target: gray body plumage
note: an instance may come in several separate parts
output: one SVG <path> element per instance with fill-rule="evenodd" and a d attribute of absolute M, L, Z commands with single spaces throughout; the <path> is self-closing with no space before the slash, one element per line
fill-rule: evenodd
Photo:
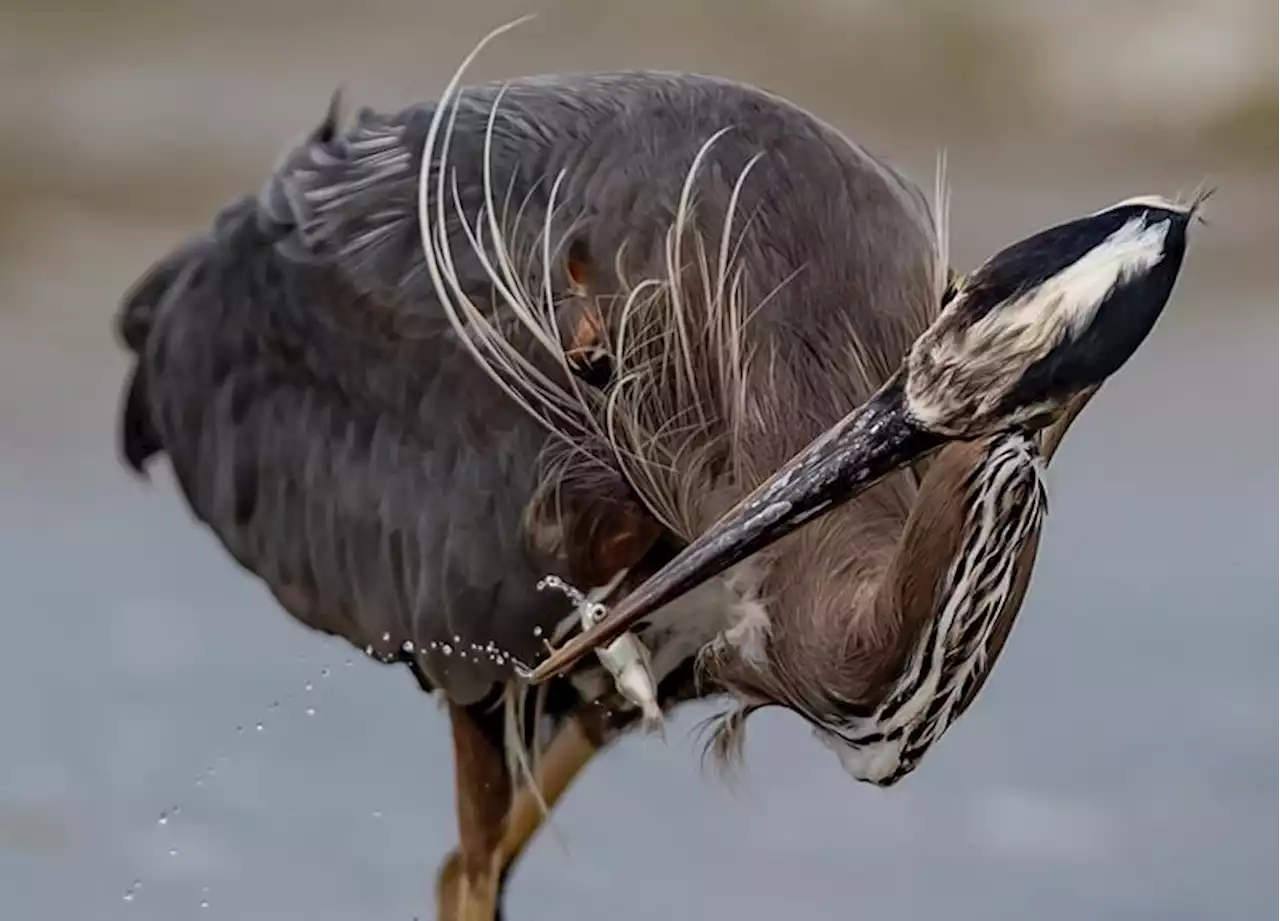
<path fill-rule="evenodd" d="M 434 107 L 417 106 L 392 115 L 362 111 L 348 130 L 331 118 L 284 156 L 259 193 L 227 207 L 210 229 L 159 264 L 128 296 L 119 323 L 137 362 L 123 415 L 125 454 L 137 468 L 159 450 L 168 456 L 188 503 L 243 565 L 263 579 L 293 616 L 384 657 L 410 662 L 423 682 L 462 703 L 475 702 L 512 675 L 512 658 L 532 662 L 566 612 L 563 599 L 535 591 L 536 580 L 550 571 L 574 579 L 567 562 L 528 537 L 527 506 L 538 494 L 555 437 L 499 389 L 457 337 L 425 270 L 416 204 L 420 155 Z M 752 476 L 718 472 L 690 491 L 709 499 L 688 516 L 696 531 L 876 389 L 932 318 L 939 245 L 930 209 L 916 187 L 809 114 L 764 92 L 717 79 L 673 74 L 629 73 L 515 81 L 494 110 L 497 87 L 470 88 L 459 101 L 448 160 L 463 214 L 482 205 L 486 153 L 497 197 L 511 205 L 511 239 L 530 241 L 545 230 L 578 240 L 611 275 L 599 287 L 620 284 L 624 274 L 655 275 L 692 161 L 709 137 L 726 127 L 694 185 L 699 222 L 710 225 L 727 211 L 736 180 L 754 156 L 762 154 L 736 204 L 751 226 L 737 249 L 751 321 L 750 405 L 733 424 Z M 449 227 L 459 281 L 469 297 L 494 311 L 492 278 L 456 219 Z M 597 507 L 634 501 L 634 484 L 597 456 L 583 468 Z M 867 496 L 875 517 L 904 521 L 916 480 L 900 473 Z M 526 245 L 528 276 L 565 282 Z M 713 445 L 731 421 L 707 419 L 703 440 Z M 554 212 L 548 212 L 553 178 L 563 171 Z M 771 439 L 753 437 L 751 427 L 775 429 Z"/>
<path fill-rule="evenodd" d="M 726 759 L 738 753 L 747 715 L 777 705 L 805 719 L 856 778 L 887 787 L 903 779 L 975 700 L 1009 637 L 1031 579 L 1047 502 L 1041 472 L 1096 389 L 1138 348 L 1168 301 L 1199 202 L 1133 199 L 1010 245 L 965 279 L 948 271 L 942 189 L 935 217 L 918 188 L 809 114 L 763 91 L 707 77 L 647 72 L 534 78 L 458 91 L 459 71 L 437 103 L 339 125 L 336 110 L 280 160 L 258 193 L 224 209 L 210 229 L 162 259 L 125 298 L 118 326 L 135 359 L 120 418 L 124 456 L 140 472 L 153 454 L 166 454 L 192 510 L 298 620 L 412 670 L 423 688 L 447 695 L 460 843 L 436 877 L 440 921 L 495 921 L 506 874 L 577 773 L 622 732 L 707 692 L 727 691 L 734 703 L 716 719 L 710 750 Z M 545 575 L 582 589 L 580 611 L 536 587 Z"/>

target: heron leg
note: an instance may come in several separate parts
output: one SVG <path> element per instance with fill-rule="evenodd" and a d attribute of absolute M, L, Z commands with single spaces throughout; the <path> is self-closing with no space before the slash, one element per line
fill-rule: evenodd
<path fill-rule="evenodd" d="M 502 889 L 510 871 L 546 820 L 542 805 L 551 810 L 582 770 L 603 747 L 600 735 L 576 715 L 560 726 L 540 756 L 533 776 L 539 790 L 536 794 L 528 785 L 522 785 L 511 798 L 490 798 L 482 821 L 475 822 L 476 812 L 466 813 L 462 806 L 465 795 L 460 781 L 458 811 L 461 837 L 459 847 L 446 858 L 440 869 L 437 886 L 438 911 L 441 921 L 495 921 Z M 474 870 L 477 866 L 483 873 L 482 888 L 478 889 Z M 492 892 L 492 902 L 482 902 L 476 897 Z M 460 754 L 457 725 L 455 721 L 455 752 Z M 495 820 L 492 809 L 503 805 L 502 815 Z M 511 788 L 504 770 L 504 791 Z M 468 839 L 468 815 L 471 819 L 471 835 Z"/>
<path fill-rule="evenodd" d="M 569 718 L 557 731 L 539 757 L 534 776 L 542 802 L 528 785 L 522 785 L 516 793 L 507 816 L 500 848 L 500 856 L 504 875 L 509 872 L 546 820 L 543 805 L 549 810 L 553 808 L 579 774 L 603 747 L 599 734 L 588 729 L 581 718 L 575 716 Z"/>
<path fill-rule="evenodd" d="M 437 910 L 440 921 L 496 921 L 502 871 L 500 846 L 503 839 L 505 820 L 511 800 L 511 782 L 504 758 L 500 725 L 486 719 L 486 713 L 449 703 L 455 761 L 455 805 L 459 829 L 459 846 L 442 867 L 437 880 Z"/>
<path fill-rule="evenodd" d="M 641 722 L 641 714 L 635 710 L 608 710 L 583 702 L 561 721 L 546 748 L 541 751 L 534 770 L 534 777 L 542 800 L 525 784 L 517 790 L 508 813 L 500 846 L 500 860 L 504 881 L 531 841 L 544 824 L 547 816 L 543 809 L 551 810 L 594 757 Z M 667 677 L 660 690 L 660 696 L 669 712 L 700 696 L 694 661 L 689 659 Z"/>
<path fill-rule="evenodd" d="M 561 798 L 593 758 L 640 722 L 639 711 L 605 709 L 584 701 L 563 710 L 549 742 L 536 759 L 533 772 L 537 793 L 527 784 L 520 785 L 508 799 L 512 784 L 503 767 L 502 798 L 490 797 L 484 836 L 473 836 L 470 855 L 467 851 L 466 814 L 459 808 L 459 820 L 463 829 L 460 847 L 448 856 L 441 867 L 437 889 L 441 921 L 470 921 L 474 918 L 498 921 L 502 891 L 510 873 Z M 487 869 L 486 884 L 492 886 L 495 899 L 491 915 L 457 913 L 458 899 L 467 866 Z M 682 664 L 665 679 L 659 693 L 669 711 L 701 696 L 693 659 Z M 461 715 L 471 721 L 501 760 L 503 738 L 499 721 L 486 722 L 494 714 L 467 710 Z M 493 812 L 499 804 L 504 806 L 499 826 L 494 824 Z M 461 752 L 458 741 L 459 721 L 454 718 L 455 750 Z M 474 791 L 481 773 L 468 774 Z M 475 845 L 476 837 L 484 838 L 482 846 Z M 461 803 L 463 789 L 459 780 L 459 798 Z"/>

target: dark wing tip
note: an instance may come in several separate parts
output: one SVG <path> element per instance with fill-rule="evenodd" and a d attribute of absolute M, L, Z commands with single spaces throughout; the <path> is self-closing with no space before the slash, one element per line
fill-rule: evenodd
<path fill-rule="evenodd" d="M 128 290 L 122 298 L 115 320 L 115 332 L 133 355 L 133 367 L 122 393 L 118 419 L 119 447 L 125 463 L 139 475 L 145 475 L 145 462 L 165 449 L 151 416 L 146 369 L 147 346 L 160 313 L 169 299 L 178 295 L 194 276 L 207 243 L 207 238 L 199 237 L 174 250 L 150 267 Z"/>
<path fill-rule="evenodd" d="M 327 143 L 332 141 L 337 137 L 341 127 L 341 118 L 345 88 L 340 83 L 332 92 L 325 115 L 311 136 L 311 142 Z"/>
<path fill-rule="evenodd" d="M 125 464 L 142 479 L 148 479 L 146 467 L 148 460 L 164 449 L 151 418 L 147 394 L 144 368 L 140 359 L 133 370 L 123 396 L 123 404 L 120 411 L 119 436 L 119 448 Z"/>

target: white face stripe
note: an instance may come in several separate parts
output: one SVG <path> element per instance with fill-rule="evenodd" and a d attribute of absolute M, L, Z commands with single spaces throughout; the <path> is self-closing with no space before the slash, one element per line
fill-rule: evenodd
<path fill-rule="evenodd" d="M 1034 315 L 1042 316 L 1051 312 L 1072 331 L 1078 331 L 1090 321 L 1109 293 L 1123 281 L 1151 270 L 1163 259 L 1170 221 L 1165 220 L 1146 226 L 1142 218 L 1135 218 L 1127 222 L 1096 247 L 1030 292 L 1024 307 Z M 1057 304 L 1056 310 L 1048 311 L 1044 308 Z"/>

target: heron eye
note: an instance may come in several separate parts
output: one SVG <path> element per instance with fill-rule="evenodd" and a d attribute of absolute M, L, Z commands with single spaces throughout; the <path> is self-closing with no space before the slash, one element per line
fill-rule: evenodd
<path fill-rule="evenodd" d="M 593 274 L 591 257 L 586 242 L 579 238 L 571 244 L 565 259 L 565 270 L 571 292 L 576 296 L 581 297 L 587 296 Z"/>

